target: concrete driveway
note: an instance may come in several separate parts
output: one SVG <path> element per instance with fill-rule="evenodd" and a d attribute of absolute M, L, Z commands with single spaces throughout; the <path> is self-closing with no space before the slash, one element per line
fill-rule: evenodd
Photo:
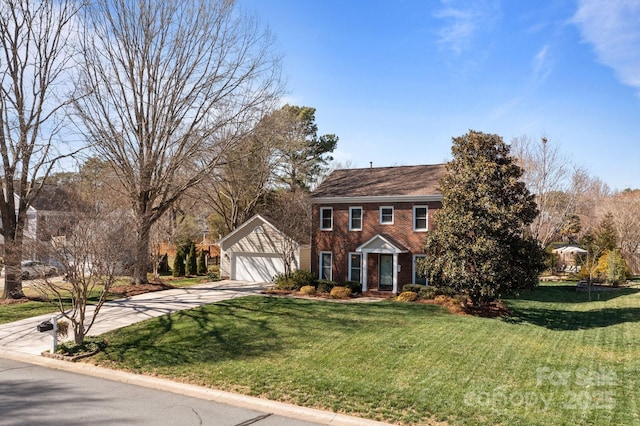
<path fill-rule="evenodd" d="M 148 293 L 108 302 L 104 304 L 88 335 L 97 335 L 150 318 L 156 317 L 180 310 L 193 308 L 201 305 L 253 294 L 258 294 L 271 284 L 226 280 L 212 283 L 208 283 L 182 288 Z M 47 314 L 6 324 L 0 325 L 0 351 L 7 351 L 37 355 L 50 348 L 52 337 L 50 332 L 41 333 L 36 330 L 37 324 L 50 318 L 53 314 Z M 88 316 L 92 313 L 88 310 Z"/>

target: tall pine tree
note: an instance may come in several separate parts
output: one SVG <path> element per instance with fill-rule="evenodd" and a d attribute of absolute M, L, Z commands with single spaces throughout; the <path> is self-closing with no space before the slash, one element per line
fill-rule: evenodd
<path fill-rule="evenodd" d="M 513 289 L 534 287 L 538 282 L 538 274 L 542 268 L 542 252 L 535 240 L 524 232 L 538 214 L 534 197 L 520 180 L 523 172 L 510 155 L 510 147 L 504 143 L 500 136 L 473 131 L 453 140 L 453 160 L 447 164 L 448 174 L 439 182 L 443 196 L 443 208 L 435 214 L 436 229 L 427 236 L 425 246 L 426 258 L 422 265 L 422 271 L 435 286 L 449 286 L 468 295 L 473 304 L 483 304 L 493 301 Z"/>

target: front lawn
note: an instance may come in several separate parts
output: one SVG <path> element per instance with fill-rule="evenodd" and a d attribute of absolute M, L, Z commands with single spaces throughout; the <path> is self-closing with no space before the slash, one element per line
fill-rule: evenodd
<path fill-rule="evenodd" d="M 573 285 L 546 285 L 507 301 L 514 314 L 508 318 L 483 318 L 453 315 L 434 305 L 390 302 L 347 304 L 326 301 L 257 296 L 235 299 L 161 317 L 106 334 L 109 348 L 91 360 L 106 366 L 174 378 L 196 384 L 385 421 L 409 424 L 426 424 L 433 419 L 454 424 L 638 424 L 640 372 L 640 295 L 636 289 L 602 292 L 589 303 L 587 293 L 577 293 Z"/>

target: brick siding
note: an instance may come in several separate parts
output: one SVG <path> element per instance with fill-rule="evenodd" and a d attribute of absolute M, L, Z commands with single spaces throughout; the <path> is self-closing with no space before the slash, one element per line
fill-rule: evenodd
<path fill-rule="evenodd" d="M 312 270 L 318 277 L 319 267 L 319 252 L 332 252 L 333 258 L 332 277 L 334 281 L 343 282 L 348 280 L 349 254 L 378 234 L 389 237 L 393 242 L 403 246 L 410 252 L 398 255 L 398 264 L 400 268 L 398 275 L 399 291 L 404 284 L 412 282 L 413 254 L 422 254 L 425 237 L 428 231 L 413 231 L 413 206 L 428 206 L 428 229 L 433 229 L 433 214 L 442 207 L 440 202 L 404 202 L 402 203 L 323 204 L 314 204 L 312 211 L 312 243 L 311 264 Z M 377 289 L 378 277 L 378 255 L 369 255 L 367 267 L 369 289 Z M 349 207 L 361 207 L 363 212 L 362 231 L 349 231 Z M 333 227 L 331 231 L 320 230 L 320 211 L 321 207 L 331 207 L 333 211 Z M 394 210 L 394 224 L 380 224 L 380 214 L 378 209 L 382 206 L 392 206 Z"/>

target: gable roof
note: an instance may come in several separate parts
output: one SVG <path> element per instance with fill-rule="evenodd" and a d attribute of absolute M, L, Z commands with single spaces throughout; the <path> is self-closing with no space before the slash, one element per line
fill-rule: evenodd
<path fill-rule="evenodd" d="M 229 249 L 232 245 L 252 232 L 256 231 L 257 228 L 264 228 L 259 232 L 263 232 L 265 226 L 271 228 L 275 232 L 298 243 L 301 243 L 288 235 L 280 229 L 270 220 L 264 216 L 256 214 L 239 226 L 234 230 L 218 241 L 218 246 L 223 250 Z"/>
<path fill-rule="evenodd" d="M 366 242 L 357 247 L 355 251 L 359 253 L 363 252 L 378 253 L 407 253 L 408 249 L 396 241 L 388 235 L 381 234 L 377 234 Z"/>
<path fill-rule="evenodd" d="M 340 198 L 346 198 L 351 199 L 356 198 L 373 199 L 382 197 L 386 198 L 409 199 L 438 200 L 442 198 L 441 194 L 438 188 L 440 179 L 446 174 L 446 167 L 445 164 L 423 165 L 335 170 L 321 183 L 311 195 L 313 203 L 335 201 Z"/>

